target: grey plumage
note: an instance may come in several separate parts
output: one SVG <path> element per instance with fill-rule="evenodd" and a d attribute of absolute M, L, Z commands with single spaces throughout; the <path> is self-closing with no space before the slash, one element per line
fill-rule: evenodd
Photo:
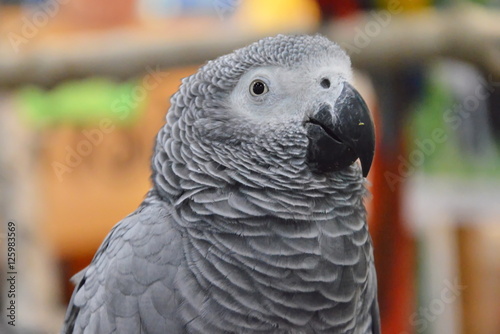
<path fill-rule="evenodd" d="M 372 249 L 363 202 L 366 191 L 360 165 L 355 163 L 340 170 L 326 173 L 315 172 L 306 158 L 309 140 L 304 124 L 311 112 L 319 108 L 324 96 L 338 96 L 343 82 L 351 80 L 350 59 L 337 45 L 320 36 L 280 36 L 267 38 L 208 63 L 195 74 L 183 80 L 179 90 L 172 98 L 166 124 L 159 132 L 152 160 L 153 187 L 140 207 L 113 228 L 78 283 L 67 312 L 63 333 L 335 333 L 379 333 L 379 320 Z M 256 76 L 268 83 L 270 93 L 263 97 L 251 97 L 248 88 Z M 327 92 L 317 88 L 318 81 L 327 74 L 332 86 Z"/>

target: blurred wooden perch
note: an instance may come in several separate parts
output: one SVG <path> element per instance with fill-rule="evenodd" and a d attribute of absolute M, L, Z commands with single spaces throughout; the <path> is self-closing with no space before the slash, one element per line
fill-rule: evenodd
<path fill-rule="evenodd" d="M 125 79 L 142 74 L 148 71 L 201 63 L 249 43 L 255 40 L 255 35 L 239 34 L 228 32 L 214 33 L 215 28 L 201 36 L 191 36 L 183 39 L 167 34 L 155 34 L 151 35 L 149 30 L 144 31 L 128 28 L 123 28 L 99 33 L 94 32 L 86 33 L 78 33 L 73 36 L 58 37 L 30 47 L 29 51 L 23 51 L 16 54 L 7 42 L 5 46 L 0 48 L 0 87 L 11 88 L 26 84 L 37 84 L 43 86 L 52 86 L 62 81 L 91 76 L 107 76 L 119 79 Z"/>
<path fill-rule="evenodd" d="M 144 73 L 148 67 L 159 68 L 201 63 L 258 39 L 263 35 L 246 31 L 240 31 L 221 24 L 204 30 L 203 34 L 194 34 L 181 38 L 162 33 L 153 34 L 135 29 L 125 28 L 99 33 L 68 35 L 33 43 L 17 54 L 7 38 L 0 39 L 0 87 L 9 88 L 31 83 L 46 86 L 51 86 L 65 80 L 89 76 L 108 76 L 116 78 L 126 78 Z M 471 62 L 496 77 L 500 76 L 500 11 L 471 5 L 463 5 L 440 11 L 432 9 L 406 14 L 396 14 L 386 11 L 386 21 L 377 20 L 373 13 L 365 13 L 352 18 L 334 21 L 321 31 L 346 48 L 351 55 L 354 65 L 363 68 L 375 68 L 381 66 L 405 66 L 413 62 L 419 62 L 435 56 L 448 56 Z M 302 31 L 289 31 L 288 33 L 310 33 L 309 28 Z M 183 31 L 178 26 L 176 31 Z"/>
<path fill-rule="evenodd" d="M 380 66 L 397 67 L 405 66 L 413 62 L 420 62 L 433 57 L 442 56 L 460 59 L 474 64 L 480 68 L 496 77 L 500 77 L 500 10 L 465 4 L 444 10 L 429 9 L 416 12 L 401 14 L 394 14 L 387 10 L 379 13 L 369 13 L 348 19 L 331 23 L 322 32 L 340 44 L 348 51 L 355 66 L 363 68 L 375 68 Z"/>

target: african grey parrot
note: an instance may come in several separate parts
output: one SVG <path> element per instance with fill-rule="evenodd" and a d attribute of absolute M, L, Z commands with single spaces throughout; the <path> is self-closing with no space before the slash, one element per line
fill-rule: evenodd
<path fill-rule="evenodd" d="M 374 153 L 374 128 L 368 108 L 359 94 L 351 85 L 350 59 L 338 45 L 321 36 L 278 36 L 264 39 L 207 63 L 195 74 L 183 80 L 179 90 L 172 98 L 166 124 L 159 132 L 152 160 L 152 188 L 139 208 L 114 227 L 102 244 L 91 263 L 80 275 L 68 309 L 62 333 L 304 333 L 380 333 L 376 278 L 371 240 L 367 227 L 364 203 L 365 181 Z"/>

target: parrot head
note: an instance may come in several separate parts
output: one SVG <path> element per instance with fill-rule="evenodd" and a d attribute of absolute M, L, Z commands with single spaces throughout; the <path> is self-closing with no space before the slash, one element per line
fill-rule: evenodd
<path fill-rule="evenodd" d="M 350 59 L 340 47 L 323 36 L 297 35 L 293 36 L 279 35 L 275 37 L 266 38 L 230 54 L 209 62 L 195 74 L 185 79 L 178 93 L 173 96 L 167 122 L 184 133 L 183 137 L 193 144 L 190 149 L 203 160 L 208 154 L 220 165 L 245 172 L 257 171 L 263 174 L 276 174 L 280 177 L 294 174 L 325 175 L 348 169 L 360 171 L 366 177 L 369 171 L 374 153 L 374 127 L 370 113 L 363 99 L 350 82 L 352 76 Z M 356 162 L 359 158 L 362 170 Z"/>

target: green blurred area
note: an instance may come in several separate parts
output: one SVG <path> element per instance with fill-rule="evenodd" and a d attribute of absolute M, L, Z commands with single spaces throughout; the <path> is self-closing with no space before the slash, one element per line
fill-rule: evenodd
<path fill-rule="evenodd" d="M 145 108 L 147 97 L 147 93 L 144 88 L 139 85 L 137 80 L 130 80 L 122 83 L 118 83 L 102 78 L 90 78 L 83 80 L 67 82 L 49 91 L 44 90 L 35 86 L 27 86 L 19 90 L 17 94 L 17 102 L 19 103 L 21 116 L 28 124 L 37 128 L 41 128 L 59 125 L 70 125 L 83 127 L 96 125 L 104 118 L 110 119 L 115 125 L 127 127 L 133 124 Z"/>
<path fill-rule="evenodd" d="M 494 143 L 496 151 L 491 154 L 472 154 L 460 146 L 460 132 L 453 128 L 452 122 L 446 117 L 444 113 L 452 114 L 456 122 L 464 122 L 467 116 L 461 117 L 458 111 L 460 105 L 454 98 L 451 91 L 439 80 L 439 72 L 431 69 L 428 74 L 424 85 L 421 100 L 415 105 L 407 126 L 409 143 L 409 151 L 418 150 L 424 151 L 425 159 L 423 164 L 419 166 L 424 173 L 442 176 L 451 176 L 468 178 L 473 177 L 500 177 L 500 151 L 498 143 Z M 415 143 L 432 140 L 435 129 L 444 131 L 446 138 L 442 143 L 433 140 L 434 148 L 431 152 L 423 150 Z"/>

